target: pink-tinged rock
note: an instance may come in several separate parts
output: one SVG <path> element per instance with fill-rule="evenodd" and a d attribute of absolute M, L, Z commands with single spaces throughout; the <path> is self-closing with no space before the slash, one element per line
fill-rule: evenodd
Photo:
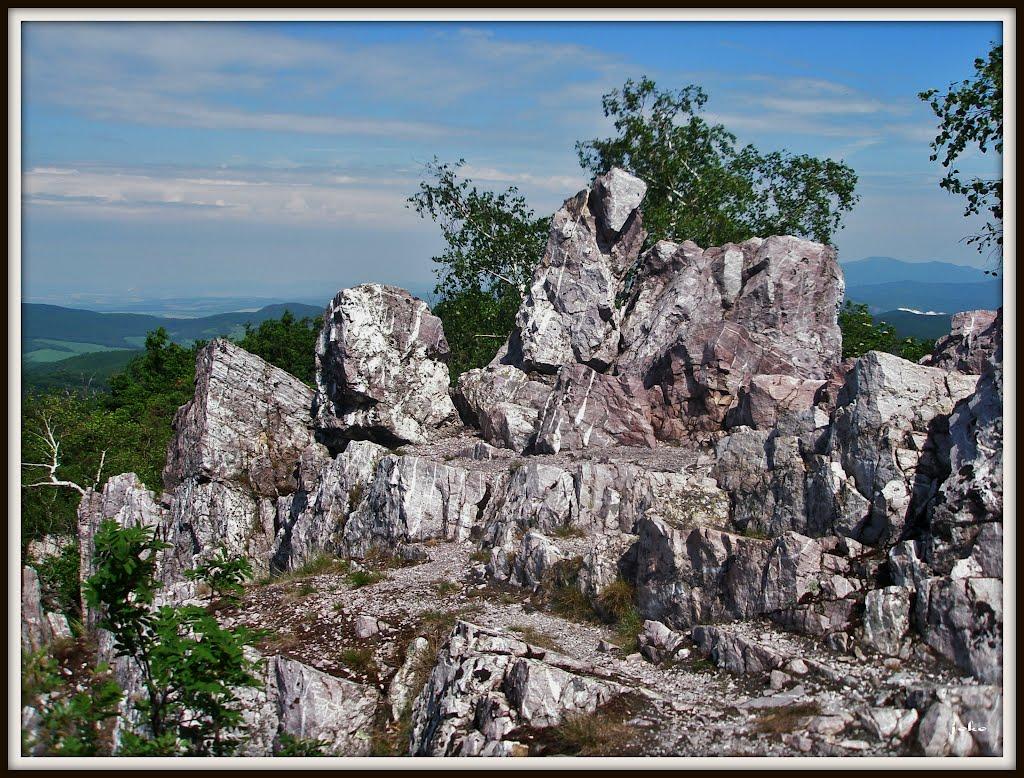
<path fill-rule="evenodd" d="M 312 390 L 295 377 L 224 339 L 216 339 L 197 354 L 195 397 L 176 412 L 173 424 L 175 433 L 169 445 L 167 463 L 163 475 L 165 486 L 170 491 L 189 478 L 236 484 L 263 496 L 291 493 L 295 489 L 294 466 L 303 449 L 313 442 L 311 423 Z"/>
<path fill-rule="evenodd" d="M 523 370 L 553 374 L 564 364 L 582 363 L 599 370 L 606 370 L 618 356 L 620 314 L 617 303 L 626 272 L 634 262 L 645 236 L 637 208 L 646 189 L 643 181 L 614 168 L 610 173 L 598 177 L 590 188 L 569 199 L 553 217 L 546 251 L 534 274 L 528 291 L 517 314 L 514 327 L 507 343 L 499 352 L 496 362 L 513 365 Z"/>
<path fill-rule="evenodd" d="M 980 310 L 960 312 L 953 315 L 950 334 L 939 339 L 936 343 L 932 354 L 922 359 L 921 364 L 969 374 L 980 375 L 991 361 L 1001 338 L 1002 324 L 1002 308 L 998 311 Z"/>
<path fill-rule="evenodd" d="M 739 404 L 729 420 L 731 426 L 748 426 L 758 429 L 771 429 L 782 419 L 813 410 L 816 397 L 820 389 L 826 385 L 826 381 L 818 379 L 802 379 L 784 375 L 760 374 L 752 377 L 747 387 L 740 392 Z"/>
<path fill-rule="evenodd" d="M 655 447 L 655 438 L 651 423 L 647 393 L 639 379 L 634 376 L 612 376 L 598 373 L 583 365 L 568 365 L 559 370 L 558 379 L 540 419 L 535 447 L 542 453 L 557 453 L 562 450 L 569 450 L 616 445 Z"/>

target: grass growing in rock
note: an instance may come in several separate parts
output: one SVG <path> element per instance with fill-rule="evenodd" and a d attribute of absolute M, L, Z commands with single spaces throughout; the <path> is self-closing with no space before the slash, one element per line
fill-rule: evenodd
<path fill-rule="evenodd" d="M 434 589 L 438 596 L 443 597 L 456 592 L 460 589 L 459 584 L 453 581 L 442 580 L 433 582 Z"/>
<path fill-rule="evenodd" d="M 756 731 L 763 734 L 781 734 L 790 733 L 799 728 L 804 727 L 809 719 L 820 714 L 821 710 L 818 702 L 806 702 L 768 710 L 761 715 L 755 726 Z"/>
<path fill-rule="evenodd" d="M 555 537 L 562 539 L 581 538 L 587 537 L 587 533 L 580 527 L 571 525 L 562 525 L 555 529 L 552 533 Z"/>
<path fill-rule="evenodd" d="M 643 627 L 643 619 L 636 605 L 636 594 L 634 586 L 626 580 L 620 578 L 608 585 L 601 593 L 596 604 L 596 610 L 605 621 L 613 624 L 619 646 L 625 650 L 631 652 L 638 649 L 637 638 Z"/>
<path fill-rule="evenodd" d="M 553 639 L 544 633 L 528 625 L 514 625 L 510 629 L 521 636 L 524 641 L 533 645 L 559 652 L 563 650 Z"/>
<path fill-rule="evenodd" d="M 640 752 L 639 740 L 641 732 L 626 722 L 641 705 L 635 695 L 626 694 L 619 696 L 590 713 L 581 712 L 569 713 L 558 724 L 542 729 L 525 728 L 513 731 L 506 738 L 528 743 L 531 755 L 546 756 L 562 755 L 577 756 L 603 756 L 632 755 Z"/>
<path fill-rule="evenodd" d="M 350 573 L 347 578 L 350 585 L 354 588 L 361 588 L 378 582 L 384 579 L 385 575 L 381 572 L 365 570 L 358 570 Z"/>
<path fill-rule="evenodd" d="M 350 568 L 350 561 L 328 555 L 318 555 L 291 571 L 283 572 L 268 579 L 264 579 L 260 584 L 286 583 L 326 574 L 345 574 Z"/>
<path fill-rule="evenodd" d="M 360 647 L 358 648 L 347 648 L 342 650 L 339 655 L 339 659 L 347 668 L 360 675 L 370 678 L 374 678 L 379 674 L 379 669 L 374 658 L 374 652 L 372 648 L 366 647 Z"/>
<path fill-rule="evenodd" d="M 596 615 L 588 598 L 580 591 L 578 582 L 583 563 L 582 556 L 557 561 L 547 573 L 537 592 L 540 606 L 566 619 L 581 622 L 592 622 L 596 620 Z"/>

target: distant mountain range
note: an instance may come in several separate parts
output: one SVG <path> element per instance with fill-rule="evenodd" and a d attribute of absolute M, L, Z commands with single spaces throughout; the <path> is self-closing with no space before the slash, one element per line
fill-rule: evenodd
<path fill-rule="evenodd" d="M 175 342 L 185 344 L 218 336 L 241 337 L 246 323 L 256 324 L 280 316 L 288 309 L 298 318 L 320 316 L 324 307 L 311 301 L 280 303 L 253 297 L 210 297 L 118 300 L 115 296 L 93 296 L 74 300 L 89 310 L 39 303 L 22 303 L 22 354 L 23 378 L 25 385 L 58 386 L 80 381 L 83 375 L 94 375 L 99 382 L 123 368 L 135 351 L 144 345 L 146 334 L 162 325 Z M 983 269 L 936 261 L 908 262 L 889 257 L 871 257 L 841 264 L 846 278 L 846 299 L 866 304 L 876 320 L 888 322 L 900 335 L 934 339 L 948 333 L 953 312 L 998 307 L 1002 304 L 1002 280 L 985 274 Z"/>
<path fill-rule="evenodd" d="M 936 261 L 913 263 L 887 257 L 872 257 L 842 265 L 846 281 L 846 299 L 867 304 L 871 313 L 876 314 L 904 309 L 950 315 L 958 311 L 997 308 L 1002 304 L 1002 283 L 1000 278 L 986 275 L 983 269 Z"/>
<path fill-rule="evenodd" d="M 161 326 L 165 328 L 174 342 L 183 343 L 220 336 L 241 335 L 246 323 L 258 324 L 264 320 L 278 318 L 288 309 L 298 318 L 319 316 L 324 308 L 300 303 L 278 303 L 266 306 L 254 311 L 239 311 L 196 318 L 173 318 L 131 313 L 106 313 L 41 304 L 23 303 L 22 308 L 22 339 L 26 353 L 38 341 L 57 340 L 93 344 L 109 348 L 138 348 L 143 345 L 147 333 Z"/>

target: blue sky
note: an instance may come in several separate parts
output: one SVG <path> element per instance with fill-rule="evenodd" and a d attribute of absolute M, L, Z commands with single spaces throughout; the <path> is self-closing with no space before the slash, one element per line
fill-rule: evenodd
<path fill-rule="evenodd" d="M 549 213 L 586 182 L 573 149 L 574 141 L 607 135 L 611 128 L 600 112 L 601 94 L 645 73 L 664 87 L 700 83 L 711 95 L 707 114 L 735 132 L 742 142 L 843 159 L 859 173 L 861 201 L 835 240 L 844 261 L 875 255 L 982 265 L 983 259 L 959 240 L 970 228 L 959 200 L 939 190 L 940 167 L 927 159 L 936 121 L 916 92 L 971 76 L 973 59 L 1002 37 L 999 23 L 826 23 L 656 22 L 112 24 L 46 22 L 23 25 L 23 290 L 26 298 L 69 303 L 95 293 L 144 297 L 219 295 L 326 298 L 338 288 L 374 279 L 425 292 L 432 286 L 431 256 L 441 249 L 437 229 L 404 207 L 430 157 L 466 158 L 469 177 L 485 187 L 519 186 L 537 212 Z M 963 169 L 993 172 L 999 160 L 975 157 Z"/>

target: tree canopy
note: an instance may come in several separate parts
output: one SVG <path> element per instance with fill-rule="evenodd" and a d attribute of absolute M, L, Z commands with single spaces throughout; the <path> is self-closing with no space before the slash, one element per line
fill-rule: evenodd
<path fill-rule="evenodd" d="M 435 159 L 426 166 L 427 180 L 421 182 L 419 191 L 408 198 L 408 206 L 424 218 L 430 218 L 439 225 L 447 247 L 442 254 L 433 258 L 437 280 L 435 292 L 440 300 L 433 310 L 442 320 L 452 353 L 450 367 L 453 378 L 465 370 L 483 365 L 490 360 L 507 335 L 534 268 L 544 250 L 550 219 L 537 217 L 514 185 L 501 192 L 482 191 L 458 172 L 465 160 L 450 164 Z"/>
<path fill-rule="evenodd" d="M 978 176 L 967 177 L 955 166 L 965 153 L 974 149 L 985 155 L 990 149 L 1001 155 L 1003 151 L 1003 47 L 994 44 L 985 58 L 976 58 L 974 62 L 975 75 L 973 79 L 965 79 L 959 85 L 951 83 L 945 95 L 934 89 L 919 93 L 920 99 L 926 101 L 940 121 L 939 131 L 931 145 L 931 161 L 940 161 L 946 172 L 939 184 L 943 189 L 966 198 L 964 217 L 985 214 L 988 220 L 980 232 L 967 236 L 966 241 L 982 252 L 1001 252 L 1003 237 L 1003 182 L 1002 177 L 985 178 Z"/>
<path fill-rule="evenodd" d="M 577 142 L 576 148 L 582 168 L 597 175 L 616 165 L 647 181 L 649 189 L 642 210 L 650 241 L 690 239 L 704 247 L 742 241 L 750 237 L 789 233 L 827 243 L 842 225 L 842 217 L 859 199 L 855 193 L 857 174 L 843 162 L 778 151 L 764 153 L 752 145 L 738 146 L 737 137 L 721 124 L 707 122 L 700 114 L 710 98 L 702 88 L 692 84 L 676 90 L 659 90 L 654 81 L 645 76 L 638 81 L 627 80 L 623 86 L 604 95 L 602 102 L 604 115 L 614 120 L 615 137 Z"/>

